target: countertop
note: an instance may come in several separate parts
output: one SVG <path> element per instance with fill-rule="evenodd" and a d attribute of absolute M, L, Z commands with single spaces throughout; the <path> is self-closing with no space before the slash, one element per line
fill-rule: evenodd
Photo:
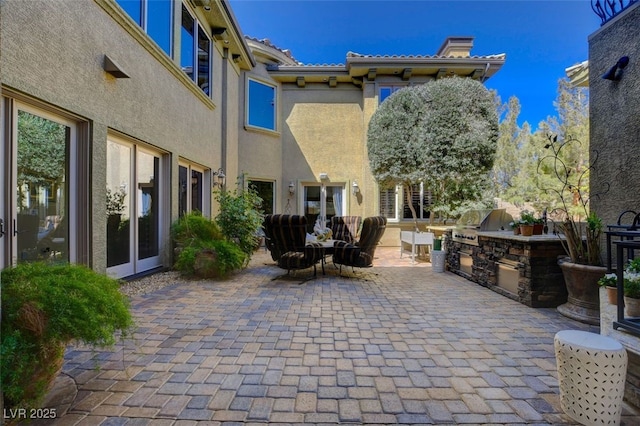
<path fill-rule="evenodd" d="M 531 243 L 540 242 L 559 242 L 563 237 L 558 235 L 550 234 L 552 233 L 546 234 L 529 236 L 515 235 L 512 230 L 507 231 L 478 231 L 478 237 L 485 237 L 503 239 L 525 242 L 533 242 Z"/>

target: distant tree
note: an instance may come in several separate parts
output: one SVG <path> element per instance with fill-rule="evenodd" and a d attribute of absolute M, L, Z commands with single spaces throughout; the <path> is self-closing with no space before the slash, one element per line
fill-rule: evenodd
<path fill-rule="evenodd" d="M 589 165 L 589 155 L 588 92 L 586 88 L 572 87 L 567 79 L 559 79 L 558 84 L 558 94 L 554 105 L 558 116 L 550 116 L 539 123 L 535 132 L 531 134 L 527 123 L 518 129 L 512 109 L 518 103 L 511 98 L 507 107 L 508 111 L 500 124 L 500 134 L 499 147 L 493 172 L 494 186 L 499 197 L 514 204 L 531 203 L 539 212 L 546 208 L 551 212 L 560 201 L 554 189 L 558 182 L 548 164 L 538 165 L 540 159 L 548 155 L 549 135 L 557 135 L 559 144 L 572 140 L 571 144 L 560 151 L 560 158 L 567 164 L 571 164 L 577 173 L 581 173 Z M 513 145 L 504 146 L 503 142 L 516 141 L 518 149 L 515 163 L 512 156 Z M 510 175 L 510 185 L 499 185 L 497 178 Z M 588 188 L 582 186 L 581 191 L 588 196 Z M 588 184 L 588 179 L 582 179 L 583 185 Z M 513 164 L 517 164 L 514 171 Z M 517 133 L 517 138 L 512 137 Z"/>
<path fill-rule="evenodd" d="M 516 179 L 522 167 L 523 159 L 523 149 L 527 144 L 530 137 L 530 129 L 528 123 L 525 123 L 522 128 L 518 124 L 518 118 L 521 111 L 521 106 L 517 97 L 511 96 L 507 103 L 500 106 L 499 115 L 504 117 L 499 125 L 499 135 L 497 143 L 496 155 L 492 172 L 493 192 L 494 196 L 513 202 L 513 198 L 517 198 L 520 191 L 514 191 L 516 183 Z"/>
<path fill-rule="evenodd" d="M 493 165 L 498 133 L 498 119 L 493 96 L 480 82 L 466 78 L 453 77 L 403 89 L 395 93 L 381 104 L 369 123 L 367 145 L 370 164 L 374 177 L 381 185 L 402 184 L 406 195 L 411 198 L 411 185 L 421 182 L 432 193 L 434 201 L 432 209 L 447 215 L 456 215 L 473 203 L 478 202 L 490 184 L 489 173 Z M 411 206 L 412 214 L 416 220 L 415 211 Z M 406 204 L 411 205 L 410 198 Z"/>

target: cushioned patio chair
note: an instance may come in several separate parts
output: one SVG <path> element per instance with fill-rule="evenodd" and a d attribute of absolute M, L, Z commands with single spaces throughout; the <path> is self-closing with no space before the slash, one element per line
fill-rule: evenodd
<path fill-rule="evenodd" d="M 359 240 L 357 243 L 349 243 L 342 241 L 335 241 L 334 246 L 333 263 L 340 265 L 340 272 L 343 265 L 362 268 L 373 266 L 373 259 L 376 248 L 386 228 L 387 218 L 380 216 L 370 217 L 364 219 Z"/>
<path fill-rule="evenodd" d="M 333 236 L 332 238 L 336 240 L 341 240 L 350 243 L 355 243 L 358 239 L 358 231 L 359 231 L 362 219 L 360 216 L 335 216 L 331 218 L 330 225 Z"/>
<path fill-rule="evenodd" d="M 324 252 L 321 244 L 317 243 L 306 243 L 306 234 L 307 220 L 305 216 L 295 215 L 291 215 L 276 214 L 266 216 L 263 223 L 263 227 L 265 231 L 265 235 L 269 238 L 270 242 L 268 246 L 274 259 L 279 267 L 287 270 L 287 275 L 292 270 L 300 270 L 314 267 L 314 278 L 317 274 L 316 265 L 322 258 Z"/>

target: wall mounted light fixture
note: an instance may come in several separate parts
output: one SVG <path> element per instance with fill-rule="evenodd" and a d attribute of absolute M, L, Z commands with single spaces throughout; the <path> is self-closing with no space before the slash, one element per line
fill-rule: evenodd
<path fill-rule="evenodd" d="M 352 186 L 352 192 L 354 196 L 360 192 L 360 189 L 356 181 L 354 179 Z"/>
<path fill-rule="evenodd" d="M 294 195 L 295 191 L 295 185 L 293 181 L 290 181 L 290 182 L 288 186 L 289 193 L 290 195 Z"/>
<path fill-rule="evenodd" d="M 629 56 L 623 56 L 618 60 L 616 64 L 605 73 L 601 78 L 612 81 L 620 81 L 622 77 L 623 73 L 623 69 L 628 65 L 629 61 Z"/>
<path fill-rule="evenodd" d="M 212 172 L 212 176 L 216 177 L 216 180 L 211 184 L 215 187 L 219 187 L 222 189 L 224 186 L 226 177 L 223 169 L 219 168 L 216 172 Z"/>
<path fill-rule="evenodd" d="M 108 73 L 114 77 L 119 79 L 124 78 L 129 78 L 129 75 L 122 69 L 123 68 L 107 55 L 104 55 L 103 62 L 103 67 L 104 71 Z"/>

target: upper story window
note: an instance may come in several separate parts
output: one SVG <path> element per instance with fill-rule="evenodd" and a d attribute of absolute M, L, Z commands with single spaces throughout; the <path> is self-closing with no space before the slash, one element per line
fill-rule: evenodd
<path fill-rule="evenodd" d="M 172 16 L 173 4 L 172 0 L 116 0 L 120 6 L 170 57 L 172 54 Z"/>
<path fill-rule="evenodd" d="M 276 87 L 271 85 L 266 84 L 250 78 L 248 79 L 247 100 L 247 125 L 272 131 L 276 131 Z"/>
<path fill-rule="evenodd" d="M 211 41 L 196 19 L 192 16 L 183 3 L 182 8 L 181 43 L 180 62 L 182 70 L 208 95 L 210 94 L 211 68 Z"/>
<path fill-rule="evenodd" d="M 408 87 L 405 85 L 401 86 L 381 86 L 379 89 L 379 104 L 381 103 L 388 97 L 395 92 L 403 88 Z"/>

